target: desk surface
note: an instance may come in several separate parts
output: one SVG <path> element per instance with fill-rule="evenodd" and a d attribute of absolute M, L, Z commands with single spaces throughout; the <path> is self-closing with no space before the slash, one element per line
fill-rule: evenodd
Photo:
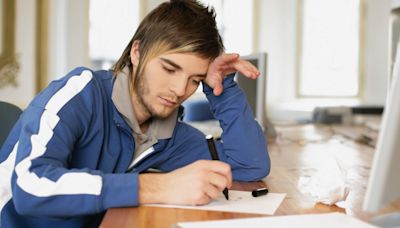
<path fill-rule="evenodd" d="M 298 125 L 296 126 L 285 126 L 277 127 L 278 137 L 273 143 L 269 143 L 269 148 L 272 165 L 271 173 L 263 182 L 241 183 L 234 183 L 233 189 L 240 190 L 251 190 L 266 185 L 271 192 L 284 192 L 288 194 L 274 215 L 286 215 L 333 212 L 342 212 L 366 221 L 373 215 L 365 213 L 361 210 L 374 150 L 371 145 L 356 142 L 347 135 L 339 133 L 350 129 L 345 129 L 341 126 L 330 126 Z M 254 217 L 267 215 L 261 215 L 193 210 L 139 206 L 135 208 L 117 208 L 108 210 L 100 227 L 170 227 L 177 222 Z M 346 209 L 342 208 L 315 203 L 310 195 L 301 193 L 297 183 L 300 177 L 313 175 L 322 170 L 326 172 L 326 167 L 333 162 L 345 171 L 346 181 L 350 186 L 350 192 L 346 200 Z M 400 201 L 380 211 L 383 213 L 400 209 Z M 361 130 L 352 127 L 350 131 L 358 132 Z"/>

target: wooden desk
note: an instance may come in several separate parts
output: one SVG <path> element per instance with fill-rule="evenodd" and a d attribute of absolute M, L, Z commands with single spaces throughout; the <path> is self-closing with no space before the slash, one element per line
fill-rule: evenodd
<path fill-rule="evenodd" d="M 274 215 L 287 215 L 317 213 L 340 212 L 348 214 L 363 220 L 367 220 L 373 215 L 362 212 L 362 205 L 373 155 L 374 148 L 369 145 L 357 143 L 344 134 L 338 133 L 342 126 L 329 126 L 299 125 L 297 126 L 285 126 L 277 127 L 279 135 L 275 142 L 269 144 L 270 155 L 272 162 L 271 174 L 263 182 L 243 183 L 234 183 L 233 189 L 242 190 L 251 190 L 266 184 L 271 192 L 286 192 L 287 196 Z M 253 217 L 266 215 L 261 215 L 181 209 L 163 208 L 141 206 L 137 208 L 120 208 L 108 210 L 102 222 L 101 227 L 169 227 L 178 222 Z M 345 209 L 316 203 L 310 195 L 302 193 L 297 185 L 300 177 L 313 175 L 320 171 L 327 171 L 326 167 L 333 164 L 338 164 L 345 172 L 346 180 L 350 187 L 350 192 L 347 198 Z M 384 209 L 381 213 L 400 209 L 400 201 Z"/>

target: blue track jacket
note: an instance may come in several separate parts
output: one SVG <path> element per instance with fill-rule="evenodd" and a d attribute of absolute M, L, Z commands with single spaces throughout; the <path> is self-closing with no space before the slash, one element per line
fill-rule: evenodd
<path fill-rule="evenodd" d="M 138 205 L 138 174 L 152 167 L 167 172 L 182 167 L 200 159 L 211 159 L 205 138 L 201 132 L 178 119 L 171 138 L 160 140 L 154 145 L 152 151 L 135 164 L 132 169 L 127 169 L 133 160 L 135 144 L 131 129 L 117 110 L 111 98 L 114 79 L 111 71 L 92 71 L 86 68 L 77 68 L 61 79 L 54 81 L 32 101 L 20 117 L 0 151 L 0 228 L 17 227 L 97 227 L 106 210 L 115 207 L 134 207 Z M 219 121 L 223 130 L 221 142 L 216 142 L 219 159 L 230 164 L 233 174 L 233 179 L 239 181 L 258 181 L 269 173 L 270 163 L 264 134 L 254 118 L 250 107 L 243 92 L 233 80 L 233 76 L 229 76 L 223 81 L 224 91 L 221 96 L 214 96 L 211 88 L 205 85 L 204 90 L 212 108 L 212 112 Z"/>

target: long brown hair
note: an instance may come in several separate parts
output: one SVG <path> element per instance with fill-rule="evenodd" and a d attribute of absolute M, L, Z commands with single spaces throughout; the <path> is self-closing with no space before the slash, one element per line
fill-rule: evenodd
<path fill-rule="evenodd" d="M 130 59 L 130 52 L 134 41 L 139 41 L 139 49 L 140 53 L 139 62 L 135 75 L 141 75 L 144 67 L 149 60 L 164 52 L 181 52 L 179 53 L 191 52 L 195 53 L 202 57 L 213 59 L 220 55 L 224 50 L 223 42 L 218 32 L 215 19 L 215 12 L 213 8 L 208 6 L 207 7 L 194 0 L 172 0 L 161 4 L 147 15 L 140 24 L 134 35 L 125 49 L 121 56 L 112 68 L 115 76 L 126 67 L 129 67 L 131 73 L 133 69 Z"/>

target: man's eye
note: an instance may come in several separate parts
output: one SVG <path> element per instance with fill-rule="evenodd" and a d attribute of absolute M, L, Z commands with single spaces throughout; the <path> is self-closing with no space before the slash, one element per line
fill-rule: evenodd
<path fill-rule="evenodd" d="M 169 73 L 174 73 L 175 71 L 175 69 L 170 69 L 166 67 L 163 67 L 164 70 Z"/>

